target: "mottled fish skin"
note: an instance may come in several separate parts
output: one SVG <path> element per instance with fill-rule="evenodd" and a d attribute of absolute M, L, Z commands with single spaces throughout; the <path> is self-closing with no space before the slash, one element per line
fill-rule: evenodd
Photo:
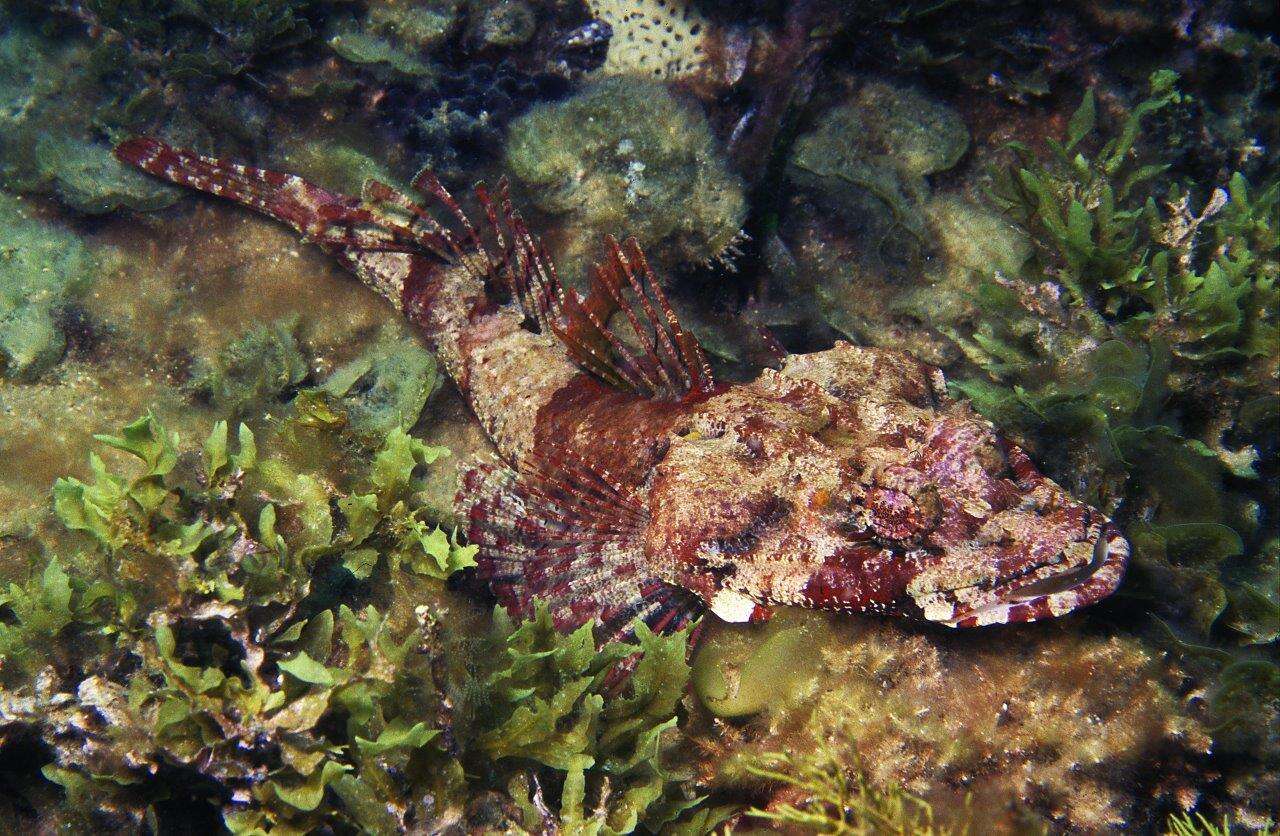
<path fill-rule="evenodd" d="M 1128 544 L 1106 516 L 1069 496 L 968 406 L 948 398 L 941 374 L 903 353 L 839 343 L 827 351 L 792 356 L 748 384 L 716 385 L 696 340 L 682 331 L 636 244 L 611 241 L 586 299 L 560 286 L 546 256 L 501 192 L 496 204 L 481 190 L 489 241 L 477 233 L 433 177 L 417 184 L 455 217 L 456 235 L 413 202 L 382 184 L 368 184 L 363 200 L 330 192 L 301 179 L 195 155 L 145 138 L 118 147 L 118 157 L 164 179 L 240 202 L 287 223 L 334 256 L 419 326 L 496 446 L 502 460 L 466 470 L 457 503 L 480 550 L 481 573 L 510 610 L 528 613 L 535 598 L 547 601 L 563 627 L 595 619 L 602 640 L 623 634 L 636 617 L 661 630 L 679 627 L 705 608 L 732 622 L 766 618 L 772 605 L 900 615 L 962 628 L 1057 617 L 1104 598 L 1117 588 L 1128 560 Z M 606 323 L 614 312 L 628 320 L 639 342 L 624 344 Z M 495 303 L 486 284 L 505 284 L 513 301 Z"/>

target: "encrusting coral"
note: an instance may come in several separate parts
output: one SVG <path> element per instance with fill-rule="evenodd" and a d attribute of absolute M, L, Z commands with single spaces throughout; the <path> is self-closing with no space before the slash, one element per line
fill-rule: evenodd
<path fill-rule="evenodd" d="M 643 0 L 639 2 L 617 2 L 613 0 L 586 0 L 592 16 L 608 24 L 612 31 L 605 62 L 596 72 L 602 75 L 637 75 L 659 80 L 672 80 L 690 77 L 701 71 L 707 59 L 707 42 L 712 30 L 709 22 L 689 0 Z"/>

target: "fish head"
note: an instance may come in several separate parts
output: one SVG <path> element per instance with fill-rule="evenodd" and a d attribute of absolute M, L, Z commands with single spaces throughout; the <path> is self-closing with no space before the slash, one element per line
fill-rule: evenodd
<path fill-rule="evenodd" d="M 962 627 L 1035 620 L 1057 616 L 1107 597 L 1119 583 L 1128 559 L 1128 544 L 1104 514 L 1073 497 L 1035 468 L 1028 456 L 968 407 L 947 397 L 940 373 L 900 353 L 840 344 L 830 351 L 790 357 L 783 369 L 709 399 L 675 435 L 652 483 L 647 549 L 667 580 L 690 589 L 727 620 L 747 620 L 778 604 L 834 611 L 887 613 Z"/>

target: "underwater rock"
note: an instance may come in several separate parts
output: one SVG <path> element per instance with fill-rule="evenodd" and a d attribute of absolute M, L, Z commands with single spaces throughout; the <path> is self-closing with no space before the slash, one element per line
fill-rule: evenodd
<path fill-rule="evenodd" d="M 391 326 L 384 329 L 379 341 L 359 357 L 333 372 L 319 388 L 334 398 L 343 409 L 352 428 L 363 435 L 379 438 L 385 437 L 393 428 L 409 429 L 418 419 L 429 397 L 441 382 L 435 359 L 418 341 L 404 333 L 402 328 Z"/>
<path fill-rule="evenodd" d="M 428 50 L 440 44 L 452 29 L 459 24 L 461 5 L 458 0 L 379 0 L 369 3 L 367 18 L 369 27 L 374 33 L 395 39 L 418 50 Z"/>
<path fill-rule="evenodd" d="M 521 45 L 531 40 L 536 32 L 537 24 L 536 15 L 529 5 L 521 0 L 500 0 L 484 10 L 477 28 L 477 33 L 481 42 L 489 46 L 500 47 L 509 47 Z"/>
<path fill-rule="evenodd" d="M 849 139 L 892 156 L 898 169 L 909 177 L 920 177 L 953 168 L 969 147 L 969 133 L 964 123 L 954 110 L 911 88 L 893 86 L 883 83 L 870 83 L 861 88 L 853 102 L 861 129 Z M 842 113 L 838 118 L 833 113 L 831 118 L 848 119 L 851 114 Z"/>
<path fill-rule="evenodd" d="M 402 186 L 384 164 L 360 150 L 349 145 L 317 140 L 302 143 L 295 146 L 287 142 L 280 143 L 284 149 L 280 155 L 281 166 L 327 189 L 348 194 L 359 194 L 366 180 L 373 179 L 398 187 Z"/>
<path fill-rule="evenodd" d="M 997 216 L 955 195 L 932 197 L 928 176 L 952 167 L 968 148 L 968 133 L 956 112 L 912 89 L 872 81 L 818 119 L 812 130 L 797 139 L 785 172 L 796 190 L 782 219 L 780 237 L 794 263 L 792 282 L 807 285 L 817 303 L 817 316 L 838 333 L 855 341 L 910 351 L 925 362 L 944 367 L 959 355 L 940 329 L 971 314 L 975 276 L 988 274 L 992 268 L 1016 268 L 1029 256 L 1029 245 Z"/>
<path fill-rule="evenodd" d="M 331 49 L 345 60 L 361 65 L 384 66 L 403 75 L 413 77 L 431 76 L 435 69 L 427 62 L 406 51 L 399 49 L 390 41 L 369 33 L 353 30 L 336 33 L 329 38 L 328 43 Z"/>
<path fill-rule="evenodd" d="M 31 218 L 20 200 L 0 193 L 0 280 L 0 375 L 29 381 L 58 362 L 66 348 L 66 338 L 56 324 L 55 315 L 59 308 L 86 289 L 97 267 L 97 260 L 75 235 Z"/>
<path fill-rule="evenodd" d="M 447 36 L 459 23 L 459 3 L 452 0 L 422 3 L 388 0 L 370 4 L 366 17 L 360 24 L 348 23 L 341 25 L 327 37 L 330 48 L 348 62 L 383 71 L 390 78 L 400 76 L 413 81 L 433 77 L 439 69 L 426 57 L 431 50 L 442 44 Z"/>
<path fill-rule="evenodd" d="M 1201 776 L 1195 770 L 1211 748 L 1208 734 L 1176 697 L 1179 673 L 1133 639 L 1082 634 L 1078 624 L 961 634 L 913 631 L 872 618 L 827 619 L 819 615 L 797 612 L 782 629 L 716 626 L 695 660 L 693 678 L 700 695 L 708 695 L 707 682 L 719 675 L 739 684 L 732 700 L 711 692 L 708 709 L 732 718 L 748 708 L 764 716 L 742 729 L 739 744 L 729 744 L 728 761 L 714 781 L 721 786 L 742 786 L 734 764 L 756 752 L 810 752 L 817 737 L 875 786 L 898 785 L 927 799 L 944 820 L 967 813 L 991 832 L 1030 814 L 1053 827 L 1082 832 L 1156 825 L 1159 806 L 1176 809 L 1195 801 Z M 803 635 L 800 641 L 781 641 L 791 631 Z"/>
<path fill-rule="evenodd" d="M 668 267 L 681 263 L 699 264 L 718 257 L 737 239 L 747 210 L 742 182 L 725 167 L 703 114 L 696 105 L 676 98 L 665 86 L 653 82 L 621 77 L 594 82 L 564 102 L 540 105 L 512 123 L 504 157 L 511 174 L 525 187 L 535 208 L 565 217 L 563 234 L 570 240 L 558 242 L 560 261 L 569 276 L 578 275 L 598 255 L 601 235 L 634 236 L 643 243 L 651 259 Z"/>
<path fill-rule="evenodd" d="M 953 167 L 968 148 L 969 137 L 963 121 L 953 110 L 911 89 L 875 82 L 864 84 L 853 97 L 824 114 L 812 131 L 797 139 L 788 167 L 788 176 L 795 183 L 814 192 L 836 207 L 852 213 L 863 210 L 868 194 L 884 203 L 892 213 L 894 222 L 918 237 L 923 236 L 924 222 L 919 207 L 927 193 L 926 176 Z"/>
<path fill-rule="evenodd" d="M 122 206 L 145 211 L 170 205 L 178 199 L 179 191 L 122 165 L 111 154 L 109 145 L 93 140 L 95 129 L 91 122 L 100 92 L 92 53 L 81 46 L 61 46 L 15 25 L 0 35 L 0 178 L 7 187 L 25 193 L 53 194 L 72 209 L 89 214 L 104 214 Z"/>
<path fill-rule="evenodd" d="M 1027 237 L 1006 219 L 989 208 L 958 193 L 940 193 L 930 198 L 922 207 L 934 256 L 923 263 L 923 281 L 903 289 L 891 304 L 900 321 L 913 323 L 928 333 L 925 345 L 935 344 L 932 362 L 938 365 L 955 359 L 954 346 L 937 341 L 945 337 L 948 343 L 958 324 L 972 321 L 979 313 L 976 303 L 981 285 L 993 276 L 1016 276 L 1031 256 L 1032 246 Z"/>
<path fill-rule="evenodd" d="M 308 374 L 308 362 L 301 352 L 294 334 L 297 324 L 297 317 L 252 328 L 221 350 L 216 356 L 203 361 L 199 364 L 190 384 L 192 390 L 229 419 L 239 419 L 265 408 L 274 400 L 302 382 Z"/>
<path fill-rule="evenodd" d="M 137 171 L 124 167 L 115 159 L 107 145 L 75 140 L 66 136 L 45 136 L 37 142 L 35 153 L 41 176 L 60 200 L 73 209 L 89 214 L 104 214 L 123 207 L 141 211 L 151 211 L 172 205 L 179 198 L 179 192 L 153 178 L 140 177 Z"/>

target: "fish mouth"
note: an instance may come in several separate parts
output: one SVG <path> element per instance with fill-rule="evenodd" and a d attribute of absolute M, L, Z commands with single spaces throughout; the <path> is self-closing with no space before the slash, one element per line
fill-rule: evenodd
<path fill-rule="evenodd" d="M 1101 600 L 1115 591 L 1123 576 L 1130 554 L 1129 542 L 1108 522 L 1094 535 L 1091 559 L 1086 563 L 1064 572 L 1061 567 L 1062 557 L 1029 569 L 1015 578 L 1005 580 L 985 590 L 972 587 L 951 590 L 945 597 L 951 600 L 950 613 L 934 607 L 927 609 L 924 618 L 947 626 L 961 628 L 1034 621 L 1057 617 Z"/>

